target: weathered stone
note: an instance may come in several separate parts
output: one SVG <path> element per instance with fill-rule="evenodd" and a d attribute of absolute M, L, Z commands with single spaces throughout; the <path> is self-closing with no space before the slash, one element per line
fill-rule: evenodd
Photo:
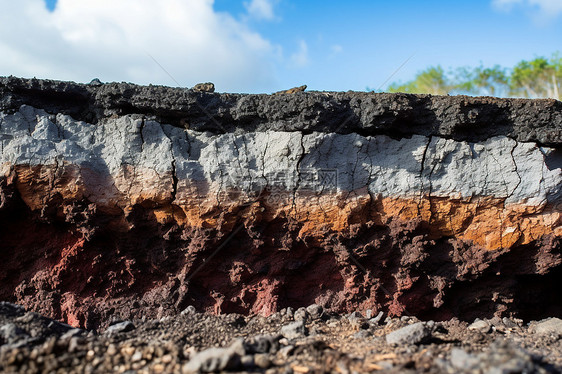
<path fill-rule="evenodd" d="M 15 344 L 19 342 L 28 338 L 29 334 L 25 331 L 12 323 L 8 323 L 0 326 L 0 339 L 7 344 Z"/>
<path fill-rule="evenodd" d="M 196 84 L 193 88 L 194 91 L 206 92 L 210 92 L 211 93 L 215 91 L 215 87 L 213 83 L 209 82 L 205 83 L 202 83 Z"/>
<path fill-rule="evenodd" d="M 323 307 L 319 305 L 316 304 L 312 304 L 306 308 L 306 310 L 308 314 L 313 320 L 320 319 L 323 315 Z"/>
<path fill-rule="evenodd" d="M 135 325 L 132 322 L 128 321 L 124 321 L 112 325 L 108 327 L 105 331 L 106 332 L 104 333 L 109 335 L 123 333 L 131 331 L 135 329 Z"/>
<path fill-rule="evenodd" d="M 470 330 L 474 330 L 479 331 L 485 333 L 489 332 L 491 329 L 491 327 L 489 323 L 485 321 L 478 319 L 476 319 L 473 323 L 468 326 L 469 331 Z"/>
<path fill-rule="evenodd" d="M 231 344 L 228 348 L 210 348 L 198 353 L 187 363 L 182 367 L 182 372 L 186 374 L 191 373 L 203 373 L 218 372 L 235 369 L 239 367 L 241 358 L 246 354 L 241 340 L 237 340 Z"/>
<path fill-rule="evenodd" d="M 536 323 L 533 328 L 533 331 L 538 334 L 547 334 L 545 335 L 552 334 L 562 336 L 562 320 L 558 318 L 550 318 L 543 320 Z"/>
<path fill-rule="evenodd" d="M 186 307 L 181 313 L 183 315 L 187 315 L 196 313 L 196 309 L 195 307 L 190 305 L 191 306 Z"/>
<path fill-rule="evenodd" d="M 414 344 L 418 344 L 423 342 L 428 339 L 431 335 L 431 330 L 422 322 L 417 322 L 419 323 L 412 324 L 394 331 L 386 335 L 386 342 L 391 345 Z"/>
<path fill-rule="evenodd" d="M 295 311 L 294 316 L 295 321 L 306 321 L 308 320 L 310 316 L 306 308 L 302 307 Z"/>
<path fill-rule="evenodd" d="M 297 339 L 306 336 L 308 333 L 308 329 L 307 329 L 303 320 L 299 320 L 289 324 L 282 327 L 280 333 L 288 339 Z"/>

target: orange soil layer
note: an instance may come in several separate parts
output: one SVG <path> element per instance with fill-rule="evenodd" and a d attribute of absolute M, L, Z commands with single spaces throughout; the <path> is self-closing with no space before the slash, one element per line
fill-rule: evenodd
<path fill-rule="evenodd" d="M 176 197 L 172 204 L 171 176 L 159 176 L 160 183 L 145 180 L 147 176 L 154 178 L 151 174 L 137 171 L 126 190 L 117 188 L 115 182 L 123 179 L 125 175 L 105 179 L 72 164 L 57 168 L 46 166 L 18 166 L 14 168 L 8 182 L 15 181 L 18 191 L 26 205 L 33 211 L 44 211 L 48 205 L 54 205 L 58 216 L 64 217 L 64 205 L 75 202 L 96 203 L 96 209 L 116 218 L 107 223 L 119 232 L 131 229 L 124 217 L 137 205 L 150 209 L 160 224 L 175 223 L 181 226 L 210 228 L 219 225 L 226 231 L 242 219 L 248 222 L 271 222 L 278 218 L 289 218 L 301 224 L 300 236 L 317 237 L 320 243 L 326 231 L 347 231 L 352 225 L 369 223 L 382 224 L 391 218 L 399 218 L 405 221 L 420 218 L 429 225 L 433 238 L 450 237 L 471 241 L 489 250 L 493 250 L 527 244 L 546 235 L 562 236 L 562 226 L 561 209 L 552 205 L 505 204 L 505 199 L 491 196 L 474 197 L 467 199 L 427 196 L 411 198 L 387 196 L 371 197 L 366 188 L 344 193 L 326 193 L 319 195 L 287 192 L 283 194 L 262 193 L 259 197 L 239 196 L 235 190 L 230 193 L 217 193 L 215 189 L 184 181 L 179 182 Z M 103 191 L 102 195 L 92 193 L 92 180 L 99 183 L 98 190 Z M 88 173 L 88 187 L 83 181 Z M 202 190 L 206 191 L 206 196 L 199 196 Z"/>

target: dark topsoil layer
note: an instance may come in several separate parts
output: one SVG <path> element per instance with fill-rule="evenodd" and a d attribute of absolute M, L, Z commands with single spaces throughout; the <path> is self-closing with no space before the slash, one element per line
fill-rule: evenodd
<path fill-rule="evenodd" d="M 368 135 L 386 134 L 395 138 L 407 137 L 416 134 L 430 136 L 434 135 L 459 140 L 476 142 L 495 136 L 504 135 L 519 141 L 527 141 L 554 146 L 562 143 L 562 102 L 554 100 L 503 99 L 487 97 L 449 96 L 353 92 L 308 92 L 292 94 L 260 95 L 197 92 L 190 89 L 158 86 L 141 86 L 125 83 L 91 84 L 87 85 L 68 82 L 10 77 L 0 77 L 0 110 L 15 110 L 24 103 L 54 113 L 65 113 L 77 119 L 95 123 L 102 118 L 117 114 L 141 114 L 159 121 L 200 131 L 208 131 L 218 133 L 238 131 L 263 131 L 267 130 L 286 131 L 353 133 Z"/>
<path fill-rule="evenodd" d="M 176 316 L 153 320 L 117 321 L 106 330 L 98 332 L 75 329 L 12 304 L 0 302 L 0 372 L 129 373 L 251 372 L 280 373 L 359 373 L 368 372 L 401 373 L 557 373 L 562 371 L 562 321 L 555 319 L 524 325 L 521 320 L 495 318 L 470 324 L 455 319 L 439 323 L 419 322 L 416 318 L 384 319 L 381 315 L 369 318 L 359 312 L 344 316 L 326 314 L 315 305 L 295 311 L 286 309 L 267 318 L 257 316 L 249 317 L 233 314 L 218 316 L 200 313 L 190 308 Z"/>

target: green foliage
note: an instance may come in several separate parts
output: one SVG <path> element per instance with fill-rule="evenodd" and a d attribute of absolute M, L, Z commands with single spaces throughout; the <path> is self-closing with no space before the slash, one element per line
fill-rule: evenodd
<path fill-rule="evenodd" d="M 390 92 L 423 93 L 442 95 L 453 93 L 461 93 L 474 95 L 505 96 L 514 96 L 530 98 L 554 98 L 560 100 L 562 92 L 562 57 L 561 53 L 554 53 L 551 58 L 538 57 L 529 61 L 522 60 L 511 69 L 507 69 L 497 65 L 491 67 L 479 66 L 474 68 L 466 67 L 459 68 L 453 73 L 446 73 L 441 66 L 432 66 L 418 73 L 413 80 L 405 83 L 393 83 L 386 90 Z"/>
<path fill-rule="evenodd" d="M 513 95 L 533 98 L 546 97 L 560 99 L 562 77 L 562 59 L 559 54 L 555 54 L 549 59 L 539 57 L 529 61 L 521 61 L 513 68 L 510 81 L 510 93 Z"/>
<path fill-rule="evenodd" d="M 439 95 L 446 95 L 453 88 L 450 84 L 449 79 L 440 65 L 436 66 L 433 66 L 417 74 L 415 79 L 404 84 L 393 83 L 388 88 L 388 92 L 424 93 Z"/>
<path fill-rule="evenodd" d="M 505 95 L 509 91 L 508 76 L 506 73 L 506 69 L 496 65 L 490 68 L 489 69 L 481 65 L 473 69 L 466 67 L 460 68 L 457 72 L 457 80 L 456 89 L 462 92 L 478 95 L 501 96 Z"/>

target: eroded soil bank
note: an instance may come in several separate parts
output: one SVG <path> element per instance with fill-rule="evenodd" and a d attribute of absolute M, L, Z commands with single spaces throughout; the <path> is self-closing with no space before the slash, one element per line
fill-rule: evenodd
<path fill-rule="evenodd" d="M 370 310 L 392 317 L 414 316 L 423 320 L 447 321 L 452 318 L 472 322 L 474 318 L 511 317 L 527 321 L 562 316 L 562 295 L 555 286 L 562 281 L 561 237 L 562 233 L 562 107 L 557 101 L 390 94 L 309 92 L 278 95 L 252 95 L 205 93 L 183 89 L 125 84 L 82 85 L 73 83 L 9 78 L 0 78 L 0 298 L 77 327 L 102 330 L 113 320 L 153 319 L 177 315 L 189 305 L 201 312 L 270 316 L 288 307 L 296 308 L 316 304 L 333 314 Z"/>

